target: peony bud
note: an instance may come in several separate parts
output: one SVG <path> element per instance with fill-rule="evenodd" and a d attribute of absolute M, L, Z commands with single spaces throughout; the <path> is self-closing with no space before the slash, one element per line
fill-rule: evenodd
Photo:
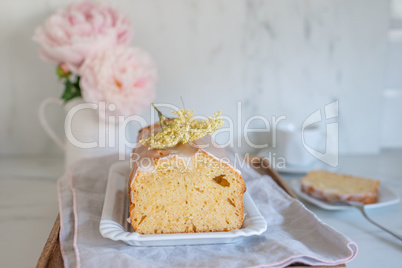
<path fill-rule="evenodd" d="M 63 63 L 62 63 L 58 65 L 57 70 L 57 75 L 61 78 L 68 78 L 70 76 L 71 72 L 68 67 L 67 64 Z"/>

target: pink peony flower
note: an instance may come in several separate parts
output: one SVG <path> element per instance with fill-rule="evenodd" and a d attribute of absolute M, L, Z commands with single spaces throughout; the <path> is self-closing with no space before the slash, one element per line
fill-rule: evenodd
<path fill-rule="evenodd" d="M 106 102 L 106 114 L 120 115 L 129 116 L 135 114 L 139 114 L 149 107 L 155 96 L 154 89 L 156 81 L 156 69 L 152 60 L 148 54 L 139 48 L 126 46 L 116 46 L 97 53 L 86 59 L 79 71 L 81 76 L 80 85 L 84 100 L 90 103 Z M 108 110 L 108 104 L 116 104 L 116 110 L 112 112 Z M 104 115 L 102 110 L 100 116 Z"/>
<path fill-rule="evenodd" d="M 86 57 L 101 49 L 120 44 L 128 44 L 131 40 L 131 26 L 127 16 L 104 4 L 83 1 L 78 3 L 73 3 L 64 10 L 60 10 L 47 19 L 43 27 L 38 27 L 35 32 L 34 40 L 41 45 L 40 56 L 45 60 L 58 64 L 63 63 L 67 64 L 68 68 L 76 73 Z"/>

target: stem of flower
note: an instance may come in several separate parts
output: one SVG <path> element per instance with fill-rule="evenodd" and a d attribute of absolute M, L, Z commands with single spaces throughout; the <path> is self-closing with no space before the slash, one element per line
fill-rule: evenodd
<path fill-rule="evenodd" d="M 153 102 L 152 104 L 153 108 L 157 111 L 158 115 L 161 128 L 163 129 L 164 120 L 165 118 L 162 113 L 154 104 Z"/>

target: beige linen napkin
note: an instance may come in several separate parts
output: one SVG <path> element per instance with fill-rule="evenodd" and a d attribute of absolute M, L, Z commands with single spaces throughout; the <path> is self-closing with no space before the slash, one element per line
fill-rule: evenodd
<path fill-rule="evenodd" d="M 357 245 L 351 240 L 320 221 L 314 214 L 305 208 L 303 204 L 287 195 L 270 177 L 260 175 L 251 168 L 243 168 L 242 173 L 247 189 L 261 213 L 266 218 L 268 229 L 262 235 L 242 238 L 240 242 L 233 244 L 154 247 L 137 247 L 129 246 L 122 242 L 114 241 L 102 237 L 99 231 L 99 226 L 103 205 L 109 169 L 111 165 L 117 161 L 117 154 L 105 157 L 83 160 L 75 164 L 60 178 L 58 186 L 61 222 L 60 240 L 65 267 L 253 267 L 283 267 L 295 262 L 313 265 L 334 265 L 344 263 L 353 259 L 357 253 Z"/>

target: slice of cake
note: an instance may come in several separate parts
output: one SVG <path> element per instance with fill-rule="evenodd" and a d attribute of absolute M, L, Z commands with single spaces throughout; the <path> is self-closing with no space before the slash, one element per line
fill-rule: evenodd
<path fill-rule="evenodd" d="M 301 181 L 301 190 L 306 193 L 312 196 L 329 202 L 346 201 L 357 201 L 365 204 L 369 204 L 377 202 L 378 194 L 378 188 L 381 181 L 364 178 L 328 172 L 326 171 L 310 171 Z"/>
<path fill-rule="evenodd" d="M 148 146 L 141 144 L 135 149 L 131 160 L 133 168 L 129 179 L 130 215 L 131 223 L 135 231 L 141 234 L 157 234 L 228 231 L 241 228 L 244 216 L 243 197 L 246 187 L 240 173 L 228 160 L 228 152 L 221 148 L 217 148 L 212 144 L 210 136 L 208 135 L 189 143 L 181 144 L 164 149 L 154 149 L 150 150 Z M 143 140 L 160 131 L 159 123 L 140 130 L 138 140 Z"/>

